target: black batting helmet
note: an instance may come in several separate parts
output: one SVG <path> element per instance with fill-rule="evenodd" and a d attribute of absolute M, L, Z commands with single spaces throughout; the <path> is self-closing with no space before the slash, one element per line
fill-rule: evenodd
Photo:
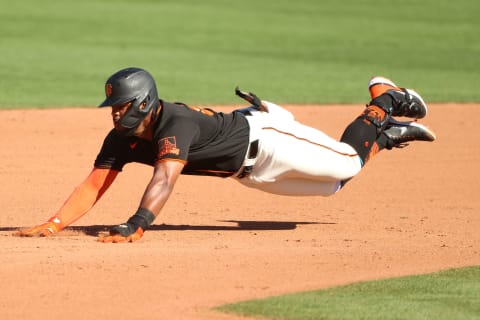
<path fill-rule="evenodd" d="M 125 128 L 128 133 L 134 131 L 151 110 L 157 108 L 159 104 L 159 100 L 156 85 L 152 76 L 145 70 L 138 68 L 131 67 L 120 70 L 109 77 L 105 85 L 105 89 L 106 99 L 98 106 L 100 107 L 121 105 L 128 102 L 132 102 L 132 106 L 125 114 L 120 121 L 121 126 Z M 140 107 L 145 101 L 145 108 Z"/>

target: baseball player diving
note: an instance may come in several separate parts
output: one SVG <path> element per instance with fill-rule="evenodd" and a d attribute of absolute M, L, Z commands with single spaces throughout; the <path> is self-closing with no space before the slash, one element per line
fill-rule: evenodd
<path fill-rule="evenodd" d="M 112 228 L 108 235 L 99 237 L 102 242 L 132 242 L 140 239 L 158 215 L 168 199 L 180 174 L 230 177 L 248 187 L 282 195 L 313 195 L 330 196 L 341 190 L 349 180 L 359 173 L 363 166 L 379 151 L 404 146 L 413 140 L 434 141 L 436 137 L 431 130 L 415 121 L 405 122 L 398 121 L 394 117 L 424 118 L 427 113 L 427 106 L 419 94 L 412 90 L 401 88 L 387 78 L 373 77 L 369 83 L 371 100 L 361 114 L 348 125 L 339 141 L 314 128 L 299 123 L 289 111 L 273 103 L 259 99 L 256 95 L 236 89 L 236 94 L 248 102 L 248 107 L 228 113 L 216 112 L 210 109 L 193 107 L 180 103 L 170 103 L 159 98 L 155 81 L 146 70 L 132 67 L 120 70 L 109 77 L 105 85 L 106 98 L 98 107 L 110 107 L 114 127 L 106 136 L 89 175 L 71 194 L 62 206 L 47 222 L 34 227 L 16 231 L 17 236 L 49 236 L 57 233 L 77 220 L 90 210 L 110 186 L 126 164 L 133 162 L 145 164 L 153 167 L 152 177 L 147 184 L 137 210 L 126 222 Z"/>

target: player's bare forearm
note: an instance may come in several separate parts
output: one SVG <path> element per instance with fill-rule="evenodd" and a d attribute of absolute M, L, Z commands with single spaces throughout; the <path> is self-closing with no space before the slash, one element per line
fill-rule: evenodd
<path fill-rule="evenodd" d="M 141 208 L 149 209 L 155 216 L 157 216 L 166 203 L 183 168 L 183 163 L 175 161 L 165 161 L 163 162 L 159 162 L 155 167 L 152 178 L 147 186 L 139 206 Z"/>
<path fill-rule="evenodd" d="M 127 242 L 133 242 L 140 239 L 164 206 L 170 195 L 178 178 L 182 171 L 184 166 L 183 162 L 173 161 L 166 161 L 164 162 L 158 162 L 155 166 L 154 173 L 144 193 L 137 211 L 127 222 L 119 225 L 111 229 L 109 236 L 100 236 L 99 241 L 108 243 Z"/>

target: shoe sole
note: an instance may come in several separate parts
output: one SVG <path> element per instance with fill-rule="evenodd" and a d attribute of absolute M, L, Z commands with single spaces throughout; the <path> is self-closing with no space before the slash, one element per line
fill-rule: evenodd
<path fill-rule="evenodd" d="M 420 100 L 422 105 L 424 106 L 425 110 L 425 115 L 422 116 L 423 119 L 427 114 L 428 113 L 428 109 L 427 105 L 420 95 L 415 91 L 412 89 L 406 89 L 406 90 L 410 95 L 414 96 L 419 100 Z"/>
<path fill-rule="evenodd" d="M 400 126 L 411 126 L 416 127 L 420 129 L 424 132 L 425 132 L 425 139 L 422 141 L 435 141 L 436 139 L 436 135 L 432 130 L 425 126 L 414 121 L 406 121 L 408 122 L 399 121 L 393 118 L 391 118 L 388 123 L 393 125 Z"/>
<path fill-rule="evenodd" d="M 375 85 L 382 84 L 388 85 L 393 87 L 399 89 L 395 83 L 389 79 L 387 78 L 377 76 L 372 78 L 371 79 L 368 86 L 369 89 L 373 86 Z"/>

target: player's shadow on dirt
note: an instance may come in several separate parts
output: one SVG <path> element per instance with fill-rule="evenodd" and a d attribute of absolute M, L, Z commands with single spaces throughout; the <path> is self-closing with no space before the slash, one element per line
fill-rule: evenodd
<path fill-rule="evenodd" d="M 291 230 L 296 229 L 298 225 L 325 224 L 337 224 L 333 222 L 316 222 L 294 221 L 250 221 L 228 220 L 219 220 L 219 222 L 233 223 L 236 225 L 175 225 L 167 224 L 153 225 L 149 228 L 149 232 L 154 231 L 237 231 L 286 230 Z M 72 226 L 65 228 L 63 233 L 67 233 L 70 231 L 81 233 L 91 236 L 98 236 L 102 233 L 109 232 L 107 231 L 116 225 L 92 225 L 88 226 Z M 0 227 L 0 231 L 15 231 L 21 228 L 17 227 Z"/>
<path fill-rule="evenodd" d="M 277 230 L 291 230 L 296 229 L 298 225 L 319 224 L 336 224 L 331 222 L 308 222 L 276 221 L 249 221 L 227 220 L 218 220 L 221 222 L 235 223 L 236 225 L 231 226 L 225 225 L 175 225 L 167 224 L 153 225 L 149 228 L 148 232 L 155 231 L 232 231 Z M 95 225 L 93 226 L 73 226 L 66 229 L 73 229 L 71 230 L 79 231 L 91 236 L 97 236 L 101 233 L 106 231 L 115 226 Z"/>

